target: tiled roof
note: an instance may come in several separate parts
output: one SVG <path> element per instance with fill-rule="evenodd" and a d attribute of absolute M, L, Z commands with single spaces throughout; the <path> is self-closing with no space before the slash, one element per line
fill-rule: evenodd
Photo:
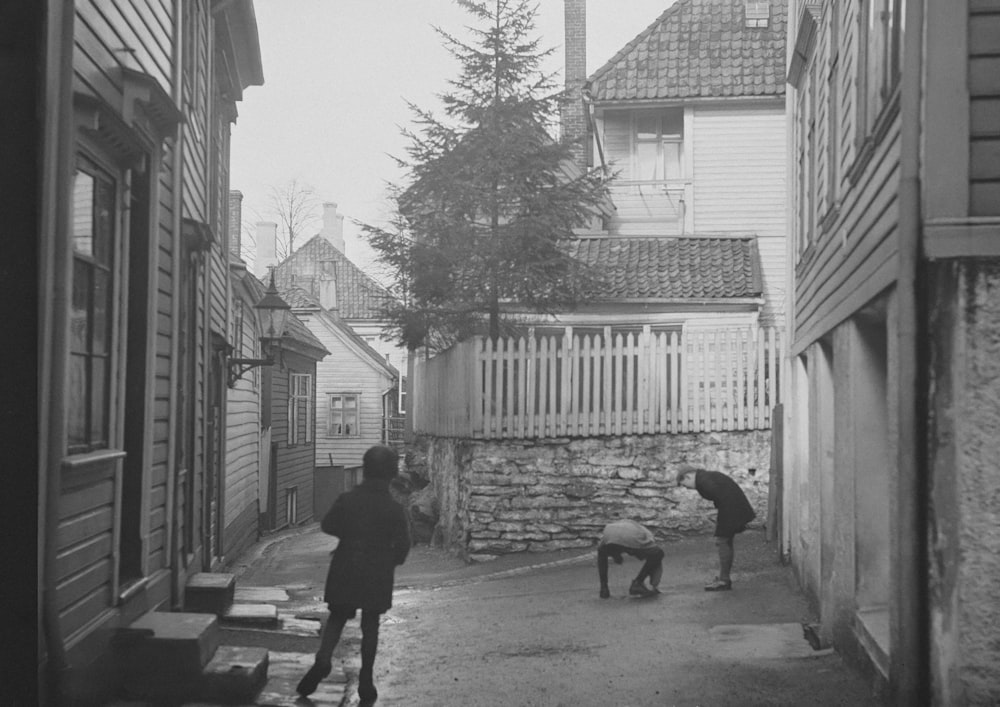
<path fill-rule="evenodd" d="M 779 96 L 785 93 L 785 51 L 787 0 L 771 0 L 768 28 L 749 28 L 744 26 L 744 0 L 677 0 L 670 8 L 591 76 L 588 82 L 589 94 L 597 101 L 700 98 L 742 96 Z"/>
<path fill-rule="evenodd" d="M 320 234 L 311 239 L 278 265 L 275 270 L 275 278 L 278 289 L 284 292 L 298 287 L 314 297 L 318 296 L 318 277 L 322 273 L 323 261 L 332 261 L 336 285 L 338 315 L 345 319 L 380 319 L 385 300 L 390 297 L 388 291 L 365 273 Z"/>
<path fill-rule="evenodd" d="M 330 353 L 318 338 L 293 314 L 288 320 L 286 326 L 285 335 L 290 337 L 295 341 L 309 345 Z"/>
<path fill-rule="evenodd" d="M 300 287 L 296 286 L 285 289 L 279 289 L 280 296 L 294 309 L 311 309 L 313 310 L 320 309 L 320 305 L 318 299 L 308 292 Z"/>
<path fill-rule="evenodd" d="M 597 300 L 672 299 L 720 299 L 758 297 L 763 293 L 756 238 L 670 237 L 599 237 L 567 240 L 563 243 L 568 253 L 601 273 L 604 280 L 599 291 L 593 295 Z"/>

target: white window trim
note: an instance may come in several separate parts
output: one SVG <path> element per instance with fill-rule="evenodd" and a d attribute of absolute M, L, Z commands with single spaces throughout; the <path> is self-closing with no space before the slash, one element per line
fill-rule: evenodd
<path fill-rule="evenodd" d="M 326 436 L 332 438 L 356 438 L 361 436 L 361 414 L 362 394 L 358 391 L 335 391 L 327 393 L 327 413 Z M 333 412 L 332 403 L 332 397 L 353 397 L 356 399 L 355 414 L 355 430 L 349 434 L 337 434 L 332 431 Z"/>

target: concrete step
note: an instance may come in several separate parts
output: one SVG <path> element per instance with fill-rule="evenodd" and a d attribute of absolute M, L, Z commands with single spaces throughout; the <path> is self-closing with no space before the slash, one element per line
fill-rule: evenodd
<path fill-rule="evenodd" d="M 226 573 L 212 573 L 204 572 L 192 575 L 188 580 L 185 587 L 184 608 L 186 612 L 210 613 L 218 615 L 222 615 L 233 602 L 236 588 L 235 575 Z"/>
<path fill-rule="evenodd" d="M 195 696 L 201 683 L 202 670 L 217 650 L 220 640 L 220 632 L 217 617 L 211 614 L 175 612 L 149 612 L 138 619 L 128 629 L 128 639 L 117 642 L 116 650 L 123 677 L 122 697 L 157 702 L 181 701 Z"/>
<path fill-rule="evenodd" d="M 220 619 L 225 626 L 244 626 L 256 628 L 278 628 L 280 624 L 276 605 L 271 604 L 259 603 L 234 603 L 221 615 Z"/>
<path fill-rule="evenodd" d="M 268 678 L 269 655 L 266 648 L 227 646 L 223 645 L 218 648 L 211 661 L 207 664 L 202 672 L 202 681 L 198 696 L 201 701 L 223 704 L 247 704 L 253 702 L 267 682 Z"/>

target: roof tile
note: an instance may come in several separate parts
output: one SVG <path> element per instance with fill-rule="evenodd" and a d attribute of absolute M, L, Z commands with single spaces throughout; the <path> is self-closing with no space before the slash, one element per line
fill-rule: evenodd
<path fill-rule="evenodd" d="M 768 28 L 748 28 L 744 26 L 744 3 L 740 0 L 678 0 L 670 8 L 591 76 L 588 82 L 589 93 L 597 102 L 636 99 L 668 99 L 752 95 L 783 95 L 785 88 L 784 74 L 787 0 L 770 0 L 771 15 Z M 725 76 L 734 77 L 731 82 L 723 82 Z"/>
<path fill-rule="evenodd" d="M 569 254 L 602 273 L 604 278 L 601 291 L 593 294 L 599 300 L 634 299 L 721 299 L 755 297 L 762 295 L 759 258 L 755 237 L 611 237 L 581 238 L 564 241 L 563 245 Z"/>

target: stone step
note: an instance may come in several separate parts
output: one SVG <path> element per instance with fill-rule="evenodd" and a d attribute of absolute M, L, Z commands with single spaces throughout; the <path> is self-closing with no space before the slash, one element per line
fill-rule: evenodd
<path fill-rule="evenodd" d="M 277 607 L 273 604 L 259 603 L 234 603 L 221 615 L 220 619 L 225 626 L 247 626 L 257 628 L 278 628 L 279 622 Z"/>
<path fill-rule="evenodd" d="M 218 615 L 222 615 L 233 602 L 236 588 L 235 575 L 226 573 L 213 573 L 203 572 L 192 575 L 188 580 L 185 587 L 184 608 L 186 612 L 210 613 Z"/>
<path fill-rule="evenodd" d="M 201 683 L 202 670 L 217 650 L 220 640 L 220 631 L 217 617 L 211 614 L 179 612 L 149 612 L 131 624 L 123 640 L 116 641 L 116 651 L 123 678 L 122 697 L 157 702 L 181 701 L 195 696 Z"/>
<path fill-rule="evenodd" d="M 253 702 L 268 680 L 269 655 L 267 648 L 232 646 L 223 645 L 218 648 L 212 659 L 204 668 L 198 698 L 203 701 L 224 704 L 247 704 Z"/>

